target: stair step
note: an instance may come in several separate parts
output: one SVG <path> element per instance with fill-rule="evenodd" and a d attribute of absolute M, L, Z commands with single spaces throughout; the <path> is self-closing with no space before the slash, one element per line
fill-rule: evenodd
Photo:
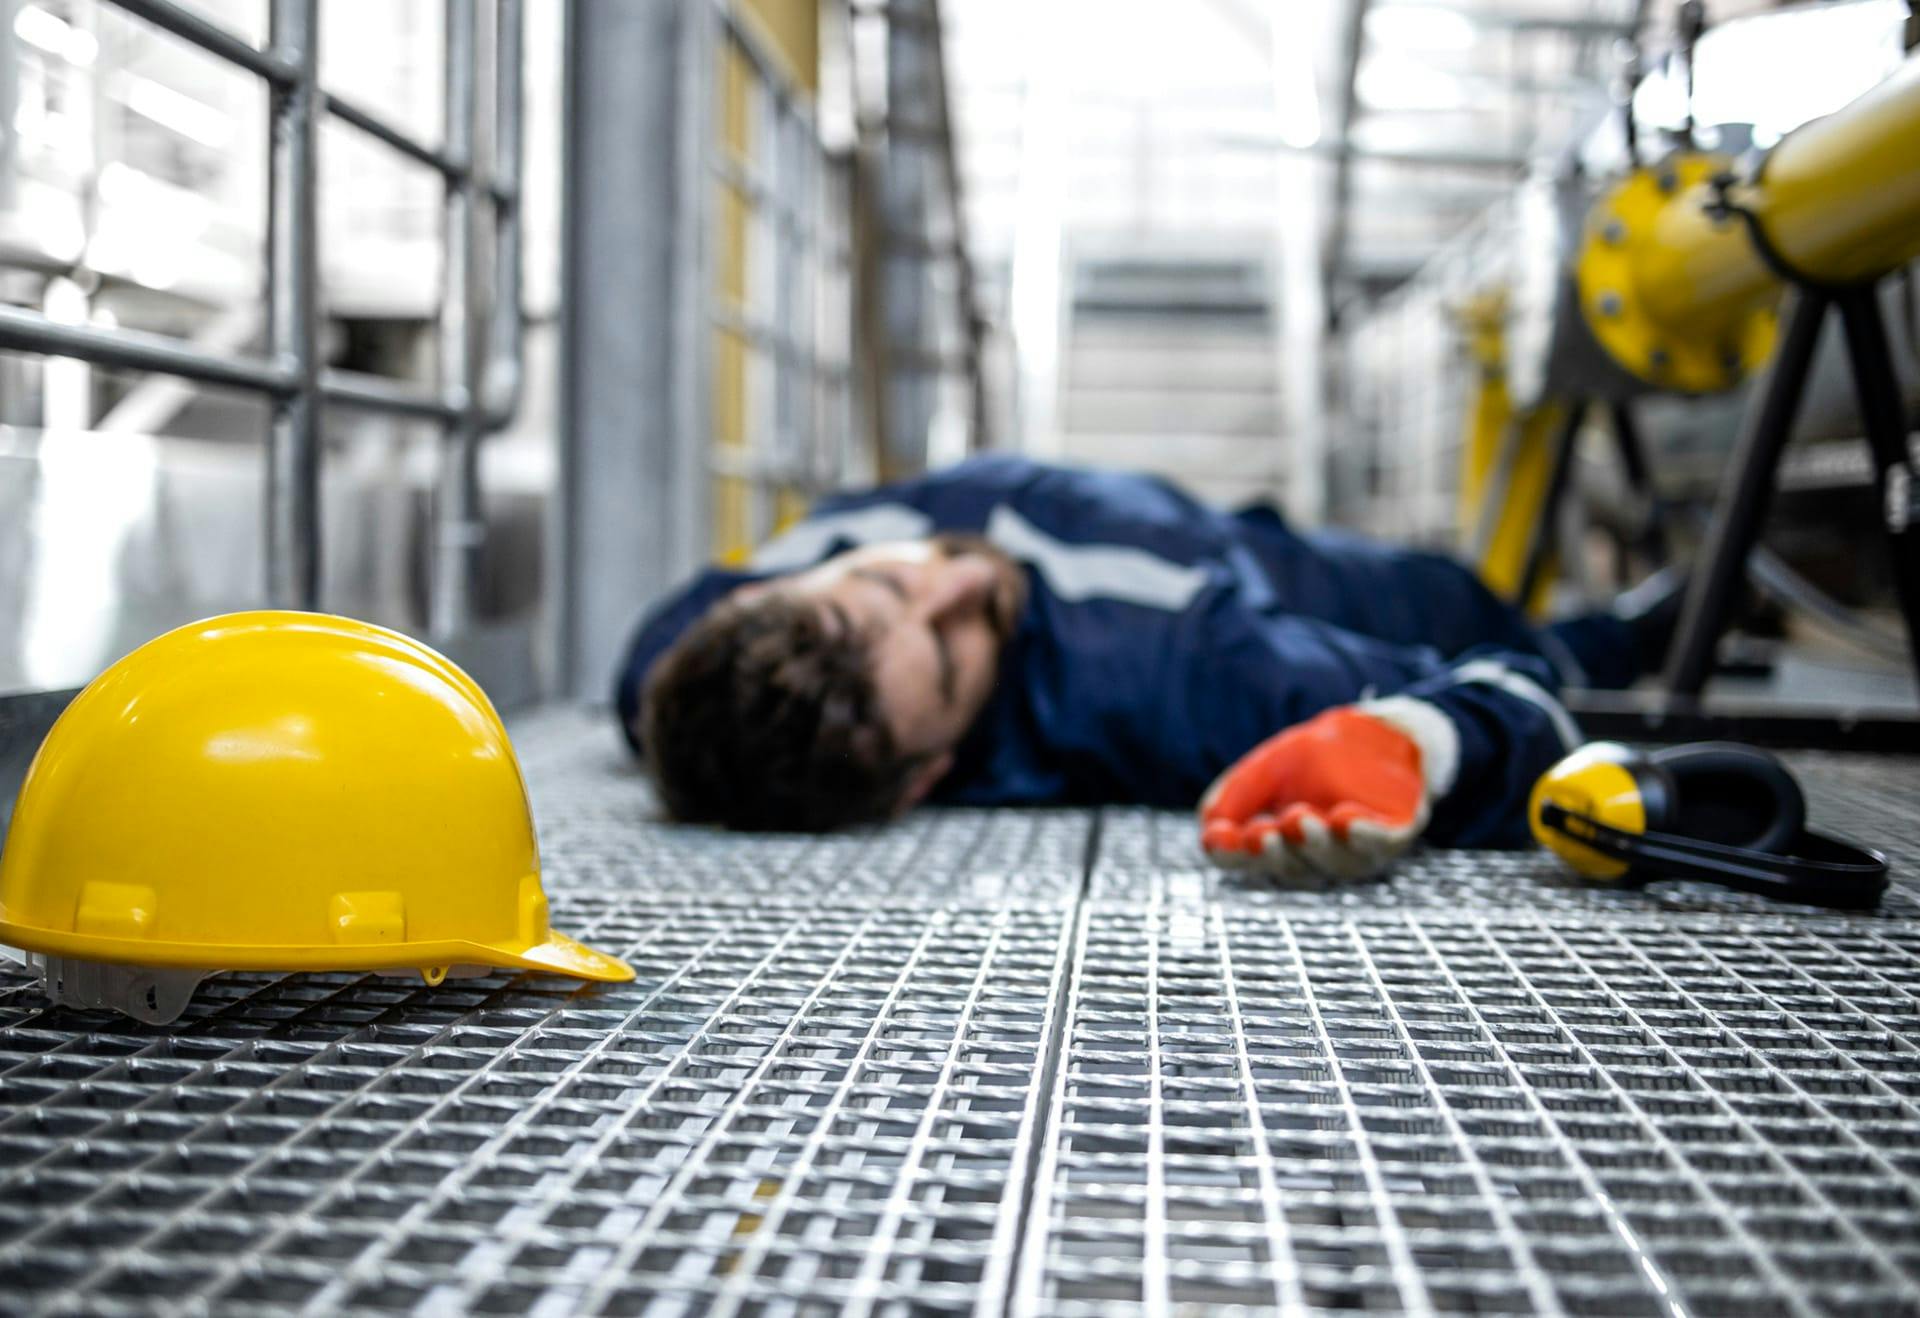
<path fill-rule="evenodd" d="M 1063 374 L 1067 390 L 1114 387 L 1155 388 L 1184 392 L 1222 388 L 1232 391 L 1272 392 L 1278 375 L 1275 352 L 1271 344 L 1260 344 L 1201 352 L 1112 344 L 1071 346 Z"/>
<path fill-rule="evenodd" d="M 1064 398 L 1062 429 L 1071 432 L 1147 435 L 1173 435 L 1189 433 L 1228 437 L 1272 438 L 1279 426 L 1279 401 L 1272 390 L 1236 390 L 1174 391 L 1154 388 L 1085 390 L 1069 387 Z"/>

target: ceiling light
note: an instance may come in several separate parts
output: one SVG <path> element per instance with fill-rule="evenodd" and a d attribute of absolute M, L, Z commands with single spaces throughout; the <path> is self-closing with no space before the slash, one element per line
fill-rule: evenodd
<path fill-rule="evenodd" d="M 1471 18 L 1457 10 L 1436 6 L 1405 4 L 1387 4 L 1370 10 L 1366 17 L 1366 34 L 1370 41 L 1385 46 L 1458 50 L 1471 48 L 1479 37 L 1478 28 Z"/>
<path fill-rule="evenodd" d="M 1459 109 L 1466 105 L 1467 97 L 1461 80 L 1407 56 L 1391 52 L 1369 55 L 1362 63 L 1356 78 L 1356 90 L 1360 99 L 1371 109 L 1386 111 L 1433 111 Z"/>
<path fill-rule="evenodd" d="M 20 39 L 46 52 L 60 57 L 76 65 L 87 66 L 93 63 L 98 53 L 98 42 L 92 33 L 73 26 L 44 8 L 29 4 L 19 10 L 14 23 L 14 31 Z"/>
<path fill-rule="evenodd" d="M 1322 129 L 1314 67 L 1309 46 L 1303 41 L 1284 42 L 1277 39 L 1274 44 L 1275 69 L 1274 90 L 1278 135 L 1284 144 L 1299 151 L 1311 148 L 1319 140 Z"/>

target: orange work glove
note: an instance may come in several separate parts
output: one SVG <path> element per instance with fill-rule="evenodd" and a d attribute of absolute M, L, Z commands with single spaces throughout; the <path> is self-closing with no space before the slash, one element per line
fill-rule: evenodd
<path fill-rule="evenodd" d="M 1267 740 L 1242 757 L 1211 786 L 1200 804 L 1201 841 L 1209 857 L 1224 866 L 1261 869 L 1282 878 L 1357 878 L 1377 873 L 1408 848 L 1427 822 L 1432 802 L 1450 786 L 1458 758 L 1458 735 L 1447 716 L 1428 703 L 1404 697 L 1391 697 L 1326 711 Z"/>

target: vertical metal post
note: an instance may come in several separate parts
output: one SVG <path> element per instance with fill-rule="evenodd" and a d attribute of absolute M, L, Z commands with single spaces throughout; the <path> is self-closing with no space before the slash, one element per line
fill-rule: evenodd
<path fill-rule="evenodd" d="M 1875 285 L 1850 289 L 1837 296 L 1858 402 L 1859 417 L 1870 447 L 1883 528 L 1886 534 L 1895 589 L 1908 633 L 1910 662 L 1920 671 L 1920 524 L 1920 491 L 1915 488 L 1905 412 Z"/>
<path fill-rule="evenodd" d="M 785 405 L 791 378 L 787 197 L 790 182 L 784 154 L 785 135 L 792 109 L 782 90 L 771 83 L 758 63 L 749 59 L 748 168 L 759 184 L 747 194 L 746 314 L 754 330 L 749 335 L 746 428 L 742 438 L 747 461 L 749 500 L 748 531 L 750 544 L 758 545 L 771 536 L 776 519 L 776 490 L 785 467 L 788 450 Z"/>
<path fill-rule="evenodd" d="M 1657 562 L 1664 563 L 1668 556 L 1664 513 L 1646 454 L 1646 447 L 1629 402 L 1616 401 L 1608 407 L 1617 449 L 1631 489 L 1647 502 L 1647 522 L 1640 540 L 1641 545 Z"/>
<path fill-rule="evenodd" d="M 638 606 L 696 568 L 706 554 L 712 497 L 706 447 L 711 433 L 709 367 L 713 337 L 709 220 L 714 189 L 710 176 L 717 18 L 710 0 L 651 4 L 578 4 L 570 7 L 566 62 L 565 260 L 561 363 L 566 598 L 563 643 L 570 692 L 603 700 Z"/>
<path fill-rule="evenodd" d="M 1676 695 L 1698 696 L 1711 672 L 1715 649 L 1770 501 L 1779 459 L 1792 430 L 1828 304 L 1825 294 L 1807 288 L 1798 292 L 1772 366 L 1757 388 L 1732 456 L 1728 483 L 1723 487 L 1686 597 L 1665 672 L 1667 688 Z"/>
<path fill-rule="evenodd" d="M 661 124 L 667 174 L 644 187 L 642 195 L 658 196 L 662 185 L 673 202 L 660 206 L 663 227 L 654 240 L 670 257 L 657 334 L 678 333 L 683 342 L 662 348 L 670 363 L 665 387 L 671 429 L 663 452 L 650 456 L 672 509 L 659 559 L 665 587 L 706 560 L 714 545 L 714 489 L 709 461 L 716 439 L 714 405 L 716 274 L 713 238 L 719 218 L 711 166 L 720 130 L 722 24 L 718 7 L 708 0 L 679 0 L 672 47 L 664 52 L 678 66 L 662 72 L 670 93 L 666 119 Z"/>
<path fill-rule="evenodd" d="M 887 10 L 886 81 L 887 134 L 882 148 L 877 194 L 882 330 L 893 349 L 885 363 L 886 432 L 882 435 L 884 463 L 897 476 L 918 471 L 927 464 L 929 433 L 938 402 L 937 339 L 929 298 L 932 251 L 927 242 L 931 209 L 927 99 L 928 57 L 923 24 L 931 20 L 924 0 L 900 0 Z"/>
<path fill-rule="evenodd" d="M 267 291 L 270 354 L 295 373 L 295 391 L 275 402 L 269 438 L 266 542 L 267 598 L 276 606 L 309 609 L 318 605 L 320 577 L 318 498 L 321 422 L 318 350 L 319 329 L 316 195 L 318 86 L 316 0 L 272 0 L 269 40 L 275 54 L 298 68 L 297 80 L 272 90 Z"/>
<path fill-rule="evenodd" d="M 521 235 L 523 147 L 522 84 L 525 16 L 522 0 L 498 0 L 494 88 L 495 124 L 491 176 L 495 210 L 493 265 L 494 272 L 488 352 L 484 367 L 482 404 L 488 429 L 504 425 L 516 414 L 522 385 Z"/>
<path fill-rule="evenodd" d="M 819 400 L 823 386 L 823 365 L 820 351 L 817 314 L 822 241 L 818 200 L 818 133 L 805 121 L 790 122 L 787 144 L 794 183 L 790 199 L 793 240 L 793 305 L 789 316 L 800 376 L 789 401 L 796 477 L 807 491 L 819 484 L 824 473 L 817 443 Z"/>
<path fill-rule="evenodd" d="M 798 298 L 797 287 L 802 256 L 799 222 L 800 173 L 793 144 L 801 121 L 783 97 L 776 101 L 769 155 L 773 236 L 774 324 L 774 402 L 772 410 L 777 480 L 792 483 L 801 470 L 799 430 L 795 423 L 798 401 L 808 368 L 802 356 L 797 316 Z M 770 534 L 779 512 L 775 507 L 767 529 Z"/>
<path fill-rule="evenodd" d="M 476 69 L 476 18 L 473 0 L 445 0 L 445 98 L 444 151 L 460 170 L 444 183 L 444 266 L 439 317 L 439 372 L 442 395 L 455 402 L 458 414 L 443 436 L 438 492 L 434 514 L 434 568 L 430 607 L 430 632 L 444 640 L 466 628 L 472 622 L 477 558 L 485 527 L 480 523 L 477 460 L 481 427 L 474 347 L 473 265 L 475 244 L 474 121 Z"/>

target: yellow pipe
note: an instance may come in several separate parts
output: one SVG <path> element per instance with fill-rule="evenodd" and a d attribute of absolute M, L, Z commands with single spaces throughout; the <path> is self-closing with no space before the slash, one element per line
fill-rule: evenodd
<path fill-rule="evenodd" d="M 1920 57 L 1914 57 L 1889 78 L 1835 114 L 1808 124 L 1783 140 L 1768 157 L 1749 203 L 1736 194 L 1734 201 L 1755 211 L 1769 242 L 1793 271 L 1835 285 L 1875 279 L 1920 256 Z"/>
<path fill-rule="evenodd" d="M 1782 140 L 1768 156 L 1757 178 L 1727 188 L 1727 202 L 1752 214 L 1768 243 L 1791 270 L 1824 284 L 1847 284 L 1875 278 L 1920 255 L 1920 59 L 1913 59 L 1888 79 L 1834 115 L 1811 122 Z M 1776 290 L 1776 278 L 1740 220 L 1714 217 L 1716 194 L 1711 183 L 1695 186 L 1659 213 L 1638 283 L 1651 313 L 1675 323 L 1697 318 L 1721 321 L 1770 297 Z"/>
<path fill-rule="evenodd" d="M 1456 313 L 1474 366 L 1474 381 L 1463 440 L 1457 504 L 1457 523 L 1471 541 L 1482 517 L 1481 504 L 1499 451 L 1500 439 L 1513 412 L 1506 377 L 1505 321 L 1508 303 L 1504 291 L 1494 291 L 1471 299 Z"/>
<path fill-rule="evenodd" d="M 1582 309 L 1597 338 L 1623 366 L 1653 383 L 1696 392 L 1728 387 L 1762 359 L 1772 343 L 1770 307 L 1781 285 L 1761 242 L 1792 272 L 1823 285 L 1869 282 L 1920 256 L 1920 57 L 1913 57 L 1885 81 L 1833 114 L 1805 125 L 1781 140 L 1750 179 L 1725 183 L 1726 160 L 1688 152 L 1630 175 L 1601 198 L 1592 213 L 1577 267 Z"/>

